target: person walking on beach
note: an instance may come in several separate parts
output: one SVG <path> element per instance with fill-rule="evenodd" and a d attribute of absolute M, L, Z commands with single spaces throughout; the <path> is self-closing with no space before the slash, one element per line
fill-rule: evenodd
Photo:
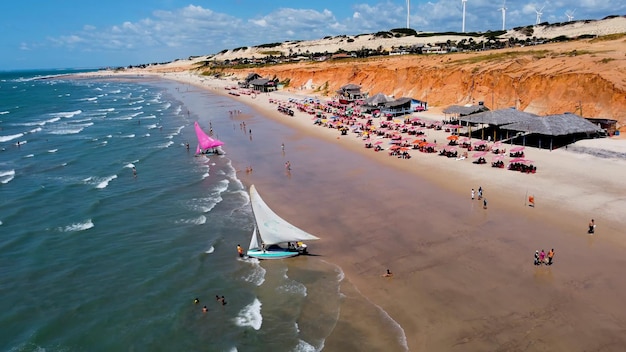
<path fill-rule="evenodd" d="M 487 209 L 487 199 L 485 198 L 483 198 L 483 208 L 486 209 Z"/>
<path fill-rule="evenodd" d="M 471 199 L 474 200 L 475 198 L 475 191 L 472 187 L 471 192 Z"/>
<path fill-rule="evenodd" d="M 285 147 L 284 143 L 282 143 L 281 146 L 282 151 L 284 151 Z"/>
<path fill-rule="evenodd" d="M 478 200 L 481 200 L 483 196 L 483 191 L 481 186 L 479 186 L 478 193 Z"/>
<path fill-rule="evenodd" d="M 289 171 L 291 170 L 291 165 L 289 161 L 287 161 L 285 165 L 286 170 Z"/>
<path fill-rule="evenodd" d="M 590 223 L 589 221 L 589 228 L 588 233 L 590 234 L 594 234 L 596 225 L 595 226 L 595 222 L 594 219 L 591 219 Z"/>
<path fill-rule="evenodd" d="M 534 208 L 535 204 L 534 200 L 534 196 L 532 195 L 528 197 L 529 205 L 529 206 Z"/>
<path fill-rule="evenodd" d="M 547 257 L 548 257 L 548 261 L 547 265 L 552 265 L 552 263 L 554 255 L 554 249 L 552 249 L 548 252 Z"/>
<path fill-rule="evenodd" d="M 543 264 L 546 256 L 545 251 L 542 249 L 539 255 L 539 260 L 540 264 Z"/>
<path fill-rule="evenodd" d="M 539 265 L 539 252 L 540 251 L 536 250 L 534 256 L 534 264 L 535 266 Z"/>

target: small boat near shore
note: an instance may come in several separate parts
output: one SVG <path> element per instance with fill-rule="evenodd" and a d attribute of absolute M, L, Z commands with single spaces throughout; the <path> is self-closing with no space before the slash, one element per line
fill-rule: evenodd
<path fill-rule="evenodd" d="M 254 185 L 250 186 L 250 200 L 255 220 L 255 226 L 252 235 L 247 255 L 254 258 L 261 259 L 282 259 L 292 257 L 301 254 L 307 254 L 307 246 L 303 241 L 319 240 L 319 238 L 300 229 L 289 223 L 274 213 L 258 194 Z"/>
<path fill-rule="evenodd" d="M 206 134 L 199 125 L 197 121 L 194 124 L 196 134 L 198 141 L 195 156 L 204 155 L 222 155 L 226 153 L 220 147 L 225 144 L 221 141 L 213 138 Z"/>

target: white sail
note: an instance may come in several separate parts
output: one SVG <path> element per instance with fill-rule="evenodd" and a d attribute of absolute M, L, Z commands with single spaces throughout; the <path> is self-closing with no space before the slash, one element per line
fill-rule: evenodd
<path fill-rule="evenodd" d="M 254 228 L 252 236 L 249 247 L 248 248 L 249 250 L 253 249 L 257 249 L 260 248 L 257 237 L 257 228 L 255 225 Z"/>
<path fill-rule="evenodd" d="M 255 189 L 254 184 L 250 188 L 250 199 L 260 237 L 265 244 L 269 245 L 290 242 L 318 240 L 319 238 L 300 229 L 287 222 L 272 211 L 262 199 Z"/>

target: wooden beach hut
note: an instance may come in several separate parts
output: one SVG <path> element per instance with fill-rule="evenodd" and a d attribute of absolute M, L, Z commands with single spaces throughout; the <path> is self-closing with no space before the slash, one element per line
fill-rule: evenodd
<path fill-rule="evenodd" d="M 508 124 L 522 122 L 537 117 L 537 115 L 528 113 L 512 108 L 480 112 L 460 117 L 459 120 L 461 124 L 468 127 L 470 137 L 485 139 L 485 138 L 492 137 L 494 141 L 508 139 L 510 131 L 508 130 L 503 130 L 501 127 Z"/>
<path fill-rule="evenodd" d="M 338 95 L 338 99 L 341 104 L 348 104 L 358 100 L 364 99 L 367 96 L 361 92 L 361 86 L 353 84 L 348 84 L 341 87 L 336 92 Z"/>
<path fill-rule="evenodd" d="M 538 116 L 527 119 L 526 120 L 505 125 L 501 127 L 504 130 L 516 132 L 516 137 L 511 138 L 511 143 L 521 143 L 523 145 L 529 145 L 541 148 L 555 149 L 575 142 L 582 139 L 596 138 L 604 135 L 604 130 L 593 123 L 575 114 L 568 113 L 551 115 L 542 117 Z"/>
<path fill-rule="evenodd" d="M 386 116 L 399 116 L 412 113 L 411 104 L 413 98 L 403 97 L 389 102 L 384 103 L 384 105 L 380 112 Z"/>
<path fill-rule="evenodd" d="M 277 85 L 275 81 L 268 79 L 262 78 L 258 78 L 253 80 L 248 84 L 253 87 L 251 88 L 255 91 L 260 92 L 267 92 L 276 91 L 277 89 Z"/>

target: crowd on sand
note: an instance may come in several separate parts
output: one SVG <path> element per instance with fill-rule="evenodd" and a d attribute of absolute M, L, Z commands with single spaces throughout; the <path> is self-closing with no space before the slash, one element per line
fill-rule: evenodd
<path fill-rule="evenodd" d="M 308 98 L 297 99 L 293 98 L 285 100 L 270 98 L 269 103 L 277 105 L 277 110 L 288 116 L 294 116 L 294 110 L 309 115 L 313 124 L 325 128 L 336 129 L 341 137 L 350 134 L 364 141 L 364 147 L 379 152 L 386 151 L 389 156 L 401 159 L 409 159 L 413 157 L 412 152 L 418 152 L 426 154 L 436 154 L 459 161 L 472 158 L 475 165 L 489 164 L 486 158 L 491 154 L 491 167 L 504 170 L 507 150 L 501 141 L 492 141 L 490 135 L 487 140 L 471 138 L 466 127 L 460 125 L 458 120 L 436 120 L 423 116 L 416 112 L 399 117 L 388 114 L 365 112 L 363 106 L 356 103 L 342 104 L 335 100 L 323 101 L 318 99 Z M 529 174 L 536 173 L 537 168 L 525 155 L 523 146 L 516 146 L 510 151 L 507 169 Z M 429 137 L 430 131 L 443 131 L 447 134 L 444 141 L 437 142 L 436 136 Z"/>

